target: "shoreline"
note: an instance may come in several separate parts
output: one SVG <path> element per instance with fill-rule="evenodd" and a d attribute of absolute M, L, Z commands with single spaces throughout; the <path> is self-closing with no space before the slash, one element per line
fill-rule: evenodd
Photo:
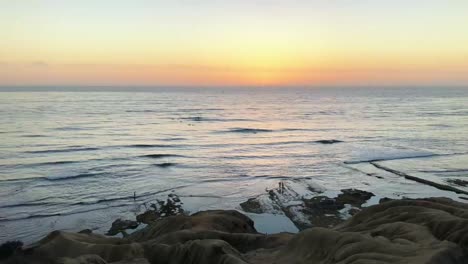
<path fill-rule="evenodd" d="M 377 204 L 382 200 L 402 199 L 406 198 L 419 199 L 419 197 L 409 197 L 394 195 L 389 197 L 383 196 L 379 190 L 374 193 L 367 191 L 373 188 L 357 189 L 344 189 L 338 190 L 328 189 L 318 184 L 311 178 L 292 179 L 280 180 L 276 188 L 267 188 L 264 192 L 239 201 L 235 207 L 229 207 L 224 209 L 236 210 L 251 217 L 255 221 L 257 230 L 264 233 L 297 232 L 312 227 L 332 227 L 343 222 L 365 208 Z M 138 221 L 138 216 L 147 212 L 153 201 L 155 205 L 160 202 L 158 198 L 150 200 L 141 200 L 139 195 L 134 192 L 133 196 L 128 196 L 129 205 L 119 208 L 117 214 L 106 214 L 104 225 L 94 226 L 85 213 L 80 216 L 72 214 L 71 216 L 58 214 L 55 218 L 65 222 L 67 218 L 84 222 L 77 228 L 54 228 L 52 225 L 47 233 L 43 232 L 35 238 L 20 238 L 27 245 L 33 243 L 48 233 L 53 230 L 63 230 L 75 232 L 86 229 L 104 235 L 111 225 L 113 220 L 119 219 L 128 220 L 139 223 L 137 230 L 143 228 L 146 223 Z M 204 202 L 209 202 L 213 197 L 204 196 L 178 195 L 176 190 L 167 190 L 163 192 L 168 196 L 169 200 L 163 199 L 163 203 L 175 198 L 179 204 L 177 210 L 188 210 L 185 214 L 195 213 L 199 211 L 222 209 L 214 203 L 208 206 L 203 206 Z M 468 199 L 448 189 L 444 190 L 431 185 L 416 183 L 420 188 L 422 194 L 429 193 L 462 202 Z M 371 172 L 366 175 L 371 187 L 375 181 L 383 179 Z M 412 182 L 405 177 L 390 172 L 400 181 Z M 16 239 L 11 235 L 8 240 L 3 240 L 1 243 Z M 12 224 L 16 220 L 7 220 Z M 458 185 L 464 183 L 450 183 Z M 384 175 L 387 181 L 388 175 Z M 19 227 L 21 224 L 13 224 Z M 420 196 L 423 198 L 431 196 Z M 173 215 L 171 212 L 166 215 Z"/>
<path fill-rule="evenodd" d="M 13 255 L 0 261 L 2 263 L 67 263 L 71 264 L 86 263 L 198 263 L 298 263 L 314 261 L 318 263 L 334 263 L 351 259 L 383 263 L 466 263 L 468 246 L 468 204 L 457 202 L 447 198 L 403 199 L 399 200 L 381 199 L 378 204 L 363 208 L 362 205 L 375 195 L 371 193 L 354 189 L 347 189 L 335 198 L 320 196 L 303 200 L 308 206 L 306 212 L 314 227 L 302 226 L 297 234 L 287 232 L 272 234 L 258 233 L 254 221 L 246 215 L 234 210 L 216 210 L 202 211 L 187 216 L 181 206 L 183 202 L 175 195 L 168 196 L 167 201 L 159 201 L 137 217 L 136 221 L 115 220 L 108 234 L 125 234 L 122 238 L 96 234 L 91 230 L 83 230 L 79 232 L 54 231 L 44 238 L 29 246 L 21 249 L 10 244 Z M 352 216 L 346 220 L 337 221 L 343 208 L 351 212 Z M 253 210 L 257 209 L 255 200 L 249 199 L 241 207 Z M 127 230 L 137 228 L 136 223 L 147 225 L 128 235 Z M 287 192 L 279 187 L 279 192 Z M 4 258 L 4 247 L 2 253 Z"/>

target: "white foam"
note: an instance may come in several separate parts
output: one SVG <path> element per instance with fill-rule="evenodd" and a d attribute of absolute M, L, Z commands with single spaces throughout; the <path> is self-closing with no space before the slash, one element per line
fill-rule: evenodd
<path fill-rule="evenodd" d="M 354 208 L 354 207 L 349 204 L 345 204 L 343 209 L 342 209 L 338 211 L 340 216 L 340 218 L 344 219 L 345 220 L 351 218 L 352 216 L 349 212 L 350 210 Z"/>
<path fill-rule="evenodd" d="M 421 150 L 417 150 L 399 147 L 387 147 L 363 146 L 357 145 L 351 152 L 351 158 L 346 161 L 346 163 L 355 163 L 372 161 L 381 160 L 389 160 L 402 159 L 417 158 L 430 157 L 438 154 L 429 151 Z"/>

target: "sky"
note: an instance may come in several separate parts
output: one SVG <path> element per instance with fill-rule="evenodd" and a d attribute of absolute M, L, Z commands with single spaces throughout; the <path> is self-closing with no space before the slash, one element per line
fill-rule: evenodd
<path fill-rule="evenodd" d="M 468 86 L 468 0 L 430 0 L 420 1 L 386 0 L 269 0 L 151 0 L 0 0 L 0 86 L 19 85 L 89 85 L 226 86 L 309 86 L 332 85 L 445 85 Z"/>

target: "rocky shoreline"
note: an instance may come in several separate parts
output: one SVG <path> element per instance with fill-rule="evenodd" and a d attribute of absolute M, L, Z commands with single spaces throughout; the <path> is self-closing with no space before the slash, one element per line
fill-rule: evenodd
<path fill-rule="evenodd" d="M 277 189 L 268 190 L 267 198 L 274 208 L 282 212 L 297 226 L 300 231 L 312 227 L 332 227 L 344 221 L 351 216 L 362 210 L 362 205 L 375 195 L 369 192 L 355 189 L 343 189 L 335 198 L 324 195 L 319 191 L 313 190 L 320 194 L 309 198 L 303 197 L 294 197 L 294 191 L 287 185 L 280 183 L 280 187 Z M 265 197 L 261 195 L 255 198 L 252 198 L 240 204 L 241 208 L 246 212 L 255 213 L 267 213 L 268 207 L 264 205 L 265 201 Z M 293 196 L 294 203 L 290 202 Z"/>
<path fill-rule="evenodd" d="M 381 198 L 378 204 L 368 207 L 362 207 L 374 195 L 369 192 L 353 189 L 344 189 L 335 197 L 320 195 L 312 197 L 299 197 L 301 202 L 287 203 L 292 191 L 284 182 L 277 189 L 267 190 L 267 194 L 252 198 L 240 205 L 245 212 L 265 213 L 264 198 L 273 201 L 269 206 L 281 211 L 292 220 L 302 232 L 296 233 L 263 234 L 258 232 L 252 219 L 236 210 L 211 210 L 188 215 L 182 210 L 182 201 L 174 194 L 169 195 L 166 201 L 158 201 L 148 207 L 146 212 L 137 216 L 136 221 L 117 219 L 113 224 L 107 235 L 123 234 L 122 238 L 105 236 L 86 230 L 76 233 L 61 231 L 55 231 L 33 245 L 25 247 L 19 242 L 7 242 L 0 247 L 0 263 L 59 263 L 63 264 L 110 263 L 118 264 L 131 263 L 226 263 L 230 264 L 251 263 L 446 263 L 468 263 L 468 205 L 446 198 L 408 199 L 394 200 Z M 130 234 L 126 232 L 143 224 L 147 226 Z M 297 211 L 303 216 L 298 218 Z"/>

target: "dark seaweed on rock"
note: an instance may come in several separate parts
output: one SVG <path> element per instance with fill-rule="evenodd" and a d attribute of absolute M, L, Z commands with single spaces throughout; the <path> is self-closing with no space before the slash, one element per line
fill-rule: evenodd
<path fill-rule="evenodd" d="M 150 224 L 156 221 L 161 218 L 178 215 L 185 214 L 185 212 L 182 207 L 182 203 L 179 197 L 175 194 L 172 193 L 168 195 L 167 200 L 162 200 L 156 199 L 156 203 L 149 204 L 149 209 L 146 204 L 144 204 L 147 210 L 143 213 L 136 216 L 136 221 L 132 220 L 128 220 L 118 219 L 113 222 L 111 227 L 105 235 L 113 236 L 121 233 L 124 237 L 128 236 L 126 230 L 130 229 L 134 229 L 138 227 L 140 223 Z"/>
<path fill-rule="evenodd" d="M 187 213 L 183 210 L 182 205 L 183 204 L 178 195 L 172 193 L 168 195 L 167 200 L 162 200 L 156 199 L 156 203 L 151 203 L 148 208 L 147 203 L 144 204 L 146 211 L 143 213 L 136 216 L 136 220 L 141 223 L 150 224 L 161 218 L 177 215 L 183 214 Z"/>

